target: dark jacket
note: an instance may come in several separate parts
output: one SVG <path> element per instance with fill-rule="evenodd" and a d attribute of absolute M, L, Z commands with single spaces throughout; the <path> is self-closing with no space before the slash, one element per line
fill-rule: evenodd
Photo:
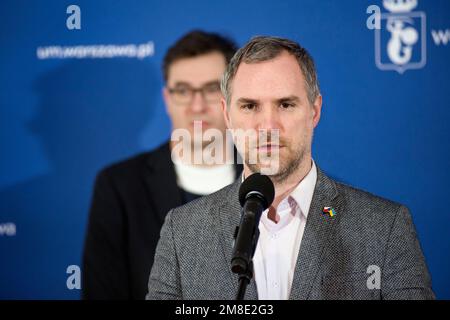
<path fill-rule="evenodd" d="M 98 175 L 96 180 L 90 213 L 83 257 L 82 282 L 82 299 L 144 299 L 147 292 L 147 285 L 161 228 L 168 210 L 186 203 L 185 193 L 177 185 L 175 172 L 170 153 L 169 142 L 151 152 L 143 153 L 132 158 L 113 165 L 101 171 Z M 239 175 L 243 166 L 239 166 L 236 171 Z"/>

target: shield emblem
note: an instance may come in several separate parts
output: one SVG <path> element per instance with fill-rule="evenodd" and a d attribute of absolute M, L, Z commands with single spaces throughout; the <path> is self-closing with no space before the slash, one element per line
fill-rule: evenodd
<path fill-rule="evenodd" d="M 426 64 L 426 14 L 423 12 L 404 12 L 400 13 L 382 13 L 380 16 L 380 22 L 381 28 L 375 30 L 375 58 L 376 66 L 381 70 L 394 70 L 401 74 L 407 70 L 423 68 Z"/>

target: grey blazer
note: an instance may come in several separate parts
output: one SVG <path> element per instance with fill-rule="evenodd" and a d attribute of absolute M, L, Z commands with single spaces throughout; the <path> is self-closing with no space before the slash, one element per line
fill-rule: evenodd
<path fill-rule="evenodd" d="M 430 278 L 410 214 L 406 207 L 329 179 L 318 167 L 318 177 L 296 265 L 290 299 L 434 299 Z M 240 205 L 238 200 L 239 180 L 215 193 L 171 210 L 166 217 L 157 247 L 154 262 L 149 279 L 147 299 L 234 299 L 238 288 L 238 278 L 230 269 L 234 230 L 240 221 Z M 254 278 L 247 288 L 245 299 L 258 299 Z M 332 217 L 323 213 L 325 206 L 333 208 L 336 214 Z"/>

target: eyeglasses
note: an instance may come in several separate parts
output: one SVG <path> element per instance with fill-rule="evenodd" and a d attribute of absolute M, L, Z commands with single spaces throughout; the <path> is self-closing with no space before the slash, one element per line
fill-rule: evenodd
<path fill-rule="evenodd" d="M 168 88 L 168 91 L 172 97 L 175 103 L 181 105 L 186 105 L 191 104 L 194 98 L 195 93 L 198 92 L 201 94 L 206 103 L 216 103 L 220 101 L 222 95 L 219 82 L 212 82 L 207 84 L 200 88 L 193 88 L 188 85 L 178 85 L 173 88 Z"/>

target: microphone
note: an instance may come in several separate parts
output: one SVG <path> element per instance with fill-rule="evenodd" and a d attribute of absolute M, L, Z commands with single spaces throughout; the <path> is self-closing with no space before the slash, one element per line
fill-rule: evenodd
<path fill-rule="evenodd" d="M 242 275 L 252 273 L 250 264 L 254 254 L 259 235 L 259 231 L 258 226 L 262 212 L 272 204 L 275 193 L 274 186 L 269 177 L 258 173 L 254 173 L 244 180 L 239 189 L 239 200 L 242 207 L 240 224 L 235 231 L 235 240 L 231 263 L 231 268 L 232 272 Z"/>

